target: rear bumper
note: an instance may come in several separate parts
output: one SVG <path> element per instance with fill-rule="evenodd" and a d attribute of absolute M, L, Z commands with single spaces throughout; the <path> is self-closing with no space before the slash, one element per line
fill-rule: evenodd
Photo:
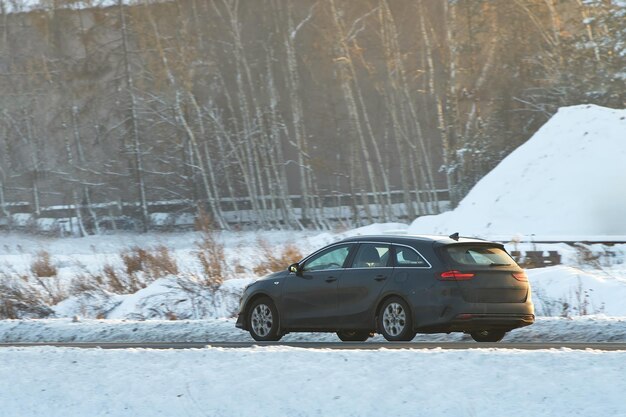
<path fill-rule="evenodd" d="M 534 314 L 480 314 L 464 313 L 456 316 L 450 323 L 450 331 L 468 331 L 492 329 L 512 330 L 513 329 L 530 325 L 535 322 L 535 318 Z"/>

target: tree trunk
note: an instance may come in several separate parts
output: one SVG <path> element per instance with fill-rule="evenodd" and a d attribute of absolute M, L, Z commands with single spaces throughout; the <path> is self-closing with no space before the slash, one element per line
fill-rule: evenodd
<path fill-rule="evenodd" d="M 144 167 L 141 142 L 139 130 L 139 120 L 137 112 L 137 99 L 135 95 L 135 89 L 133 75 L 131 68 L 128 35 L 129 30 L 124 9 L 125 9 L 124 0 L 118 0 L 118 7 L 121 24 L 122 45 L 123 51 L 124 77 L 126 86 L 126 90 L 130 100 L 130 116 L 131 130 L 132 152 L 134 160 L 135 176 L 135 184 L 138 190 L 140 201 L 140 205 L 142 224 L 142 231 L 147 232 L 150 228 L 148 207 L 146 191 Z"/>

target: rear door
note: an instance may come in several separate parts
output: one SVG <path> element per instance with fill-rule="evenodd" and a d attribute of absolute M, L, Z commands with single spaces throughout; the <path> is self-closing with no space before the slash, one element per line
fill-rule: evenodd
<path fill-rule="evenodd" d="M 338 290 L 338 296 L 340 320 L 339 321 L 341 328 L 352 329 L 367 329 L 373 325 L 374 310 L 377 299 L 387 282 L 391 280 L 393 273 L 391 254 L 391 245 L 387 243 L 375 243 L 360 243 L 351 265 L 345 269 L 339 281 Z"/>
<path fill-rule="evenodd" d="M 442 304 L 440 300 L 438 281 L 434 278 L 431 264 L 426 260 L 424 256 L 414 248 L 409 246 L 393 244 L 395 265 L 393 279 L 394 286 L 399 289 L 399 293 L 404 294 L 411 303 L 411 308 L 417 321 L 416 325 L 420 325 L 422 320 L 429 321 L 434 317 L 438 317 L 442 308 Z"/>
<path fill-rule="evenodd" d="M 442 252 L 452 270 L 445 273 L 442 279 L 453 279 L 458 283 L 463 299 L 468 302 L 475 303 L 523 303 L 527 299 L 529 287 L 525 275 L 522 270 L 501 246 L 490 244 L 472 244 L 463 243 L 443 246 Z"/>

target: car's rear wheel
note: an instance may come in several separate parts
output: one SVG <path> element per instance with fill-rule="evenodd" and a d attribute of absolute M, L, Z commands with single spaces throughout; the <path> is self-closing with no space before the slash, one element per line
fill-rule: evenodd
<path fill-rule="evenodd" d="M 251 336 L 257 341 L 278 341 L 282 336 L 279 330 L 279 314 L 274 304 L 270 298 L 266 297 L 261 297 L 253 302 L 248 311 L 248 325 Z"/>
<path fill-rule="evenodd" d="M 337 335 L 341 341 L 348 342 L 362 342 L 367 340 L 371 335 L 369 331 L 361 330 L 341 330 L 337 332 Z"/>
<path fill-rule="evenodd" d="M 506 331 L 500 330 L 481 330 L 479 331 L 471 332 L 470 335 L 476 342 L 490 342 L 494 343 L 502 340 L 506 333 Z"/>
<path fill-rule="evenodd" d="M 377 318 L 379 331 L 387 341 L 411 341 L 415 336 L 410 309 L 405 301 L 398 297 L 391 297 L 384 302 L 380 310 Z"/>

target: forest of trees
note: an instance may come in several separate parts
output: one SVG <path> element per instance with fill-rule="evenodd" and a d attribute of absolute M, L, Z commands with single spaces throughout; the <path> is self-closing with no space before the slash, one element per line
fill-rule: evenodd
<path fill-rule="evenodd" d="M 0 224 L 10 228 L 17 213 L 44 218 L 46 206 L 65 206 L 79 221 L 81 233 L 97 232 L 107 225 L 99 206 L 132 207 L 127 213 L 137 230 L 150 230 L 156 205 L 186 212 L 202 206 L 221 229 L 236 226 L 238 212 L 247 212 L 246 222 L 256 227 L 330 228 L 328 207 L 340 207 L 332 220 L 351 226 L 364 222 L 409 219 L 456 205 L 480 178 L 536 131 L 561 106 L 588 103 L 620 108 L 626 106 L 626 3 L 615 0 L 242 0 L 110 1 L 109 7 L 88 7 L 97 1 L 50 0 L 34 10 L 19 11 L 19 1 L 0 0 Z"/>

